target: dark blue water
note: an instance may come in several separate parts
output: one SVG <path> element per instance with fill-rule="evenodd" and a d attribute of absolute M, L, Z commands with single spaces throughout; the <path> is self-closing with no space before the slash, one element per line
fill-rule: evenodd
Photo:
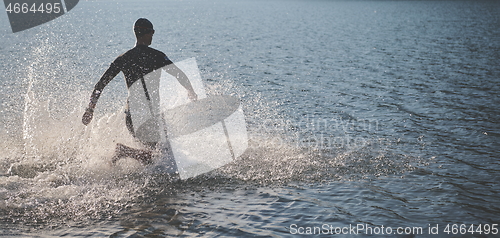
<path fill-rule="evenodd" d="M 296 236 L 305 233 L 384 236 L 388 233 L 410 237 L 421 235 L 496 237 L 500 220 L 500 163 L 498 153 L 500 146 L 500 98 L 500 3 L 493 1 L 215 1 L 99 1 L 81 2 L 69 13 L 51 22 L 13 35 L 5 16 L 1 22 L 1 101 L 0 206 L 0 236 L 110 236 L 114 237 L 171 236 L 237 237 L 254 236 Z M 208 94 L 232 94 L 242 98 L 251 147 L 237 161 L 210 173 L 187 181 L 174 182 L 147 173 L 141 165 L 129 160 L 118 168 L 106 167 L 116 142 L 129 139 L 120 112 L 127 94 L 122 75 L 117 77 L 105 90 L 97 108 L 95 121 L 86 129 L 79 121 L 93 86 L 114 58 L 134 45 L 131 25 L 138 17 L 148 17 L 156 26 L 152 47 L 164 51 L 174 61 L 196 57 Z"/>

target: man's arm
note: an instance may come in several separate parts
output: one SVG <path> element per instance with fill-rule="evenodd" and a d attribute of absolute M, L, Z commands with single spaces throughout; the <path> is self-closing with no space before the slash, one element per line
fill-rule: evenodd
<path fill-rule="evenodd" d="M 197 99 L 197 94 L 195 93 L 193 88 L 188 78 L 184 72 L 180 69 L 173 63 L 171 63 L 164 68 L 166 72 L 167 72 L 176 78 L 181 85 L 188 91 L 188 96 L 191 100 L 196 101 Z"/>
<path fill-rule="evenodd" d="M 88 125 L 92 119 L 93 117 L 93 113 L 98 100 L 105 86 L 120 72 L 119 68 L 115 67 L 114 63 L 112 63 L 110 67 L 108 69 L 103 75 L 99 81 L 94 87 L 94 89 L 91 95 L 89 104 L 82 118 L 82 122 L 84 125 Z"/>

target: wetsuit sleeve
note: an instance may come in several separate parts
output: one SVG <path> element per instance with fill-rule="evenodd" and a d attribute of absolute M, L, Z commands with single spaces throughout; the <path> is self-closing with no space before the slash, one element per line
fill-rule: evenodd
<path fill-rule="evenodd" d="M 166 72 L 175 77 L 180 84 L 188 91 L 188 95 L 190 99 L 195 100 L 196 100 L 197 96 L 186 74 L 173 63 L 170 63 L 164 68 Z"/>
<path fill-rule="evenodd" d="M 119 68 L 116 60 L 114 61 L 106 71 L 95 86 L 92 94 L 90 100 L 89 108 L 94 108 L 100 96 L 102 91 L 107 84 L 121 71 L 120 66 Z"/>

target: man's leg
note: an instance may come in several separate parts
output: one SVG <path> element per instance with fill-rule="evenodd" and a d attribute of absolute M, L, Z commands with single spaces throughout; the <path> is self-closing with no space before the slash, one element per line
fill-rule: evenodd
<path fill-rule="evenodd" d="M 152 163 L 152 151 L 155 145 L 156 144 L 145 144 L 149 149 L 135 149 L 124 145 L 120 143 L 118 143 L 115 150 L 115 154 L 112 159 L 112 164 L 114 164 L 120 159 L 124 157 L 128 157 L 133 158 L 146 165 Z M 131 116 L 129 109 L 129 104 L 127 100 L 125 112 L 125 121 L 127 128 L 131 134 L 135 137 L 134 129 Z"/>
<path fill-rule="evenodd" d="M 115 150 L 115 154 L 112 159 L 112 163 L 114 164 L 120 159 L 124 157 L 128 157 L 133 158 L 145 165 L 148 164 L 152 163 L 152 152 L 151 150 L 143 149 L 136 149 L 126 146 L 122 144 L 118 143 Z"/>

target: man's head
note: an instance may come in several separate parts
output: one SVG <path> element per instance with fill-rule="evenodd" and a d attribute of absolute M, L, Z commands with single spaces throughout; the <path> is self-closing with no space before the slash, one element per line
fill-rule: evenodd
<path fill-rule="evenodd" d="M 143 44 L 150 45 L 152 40 L 152 36 L 154 33 L 153 24 L 148 20 L 144 18 L 139 18 L 134 24 L 134 33 L 135 33 L 138 44 Z"/>

